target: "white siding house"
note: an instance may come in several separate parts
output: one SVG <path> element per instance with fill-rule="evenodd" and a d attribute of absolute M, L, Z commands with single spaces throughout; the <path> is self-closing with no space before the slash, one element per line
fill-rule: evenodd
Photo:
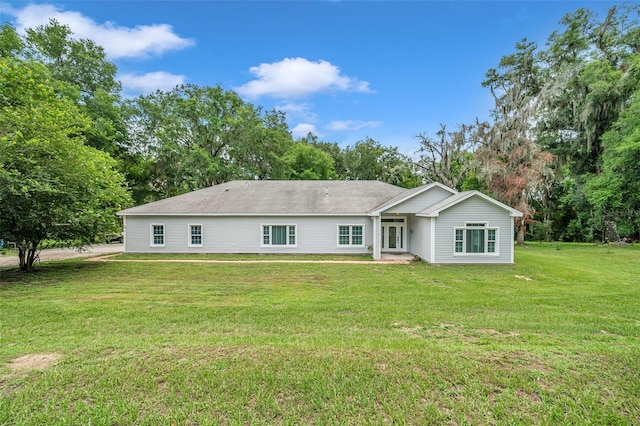
<path fill-rule="evenodd" d="M 513 218 L 521 216 L 519 212 L 477 191 L 459 193 L 443 185 L 435 183 L 408 190 L 376 181 L 235 181 L 132 208 L 117 213 L 123 217 L 125 233 L 125 253 L 299 253 L 372 254 L 375 259 L 380 259 L 382 253 L 412 253 L 431 263 L 513 263 Z"/>
<path fill-rule="evenodd" d="M 339 253 L 343 254 L 368 253 L 368 247 L 372 245 L 371 219 L 367 217 L 337 216 L 333 217 L 315 216 L 262 217 L 252 216 L 196 216 L 126 216 L 125 251 L 132 253 L 167 252 L 178 253 Z M 153 227 L 159 224 L 164 226 L 164 245 L 154 245 L 152 241 Z M 192 232 L 200 230 L 195 239 L 200 244 L 192 244 Z M 275 241 L 277 232 L 283 233 L 282 240 Z M 342 244 L 339 244 L 339 230 L 343 230 Z M 264 227 L 269 228 L 266 235 Z M 356 234 L 361 231 L 361 238 Z M 194 225 L 199 227 L 194 230 Z"/>

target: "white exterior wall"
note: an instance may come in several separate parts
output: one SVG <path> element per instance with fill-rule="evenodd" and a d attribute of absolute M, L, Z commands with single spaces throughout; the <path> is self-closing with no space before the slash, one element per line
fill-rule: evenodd
<path fill-rule="evenodd" d="M 178 253 L 322 253 L 355 254 L 371 253 L 368 248 L 372 243 L 373 224 L 370 217 L 362 216 L 320 217 L 307 216 L 275 217 L 177 216 L 126 216 L 125 253 L 151 253 L 155 252 Z M 262 225 L 296 225 L 296 247 L 282 246 L 262 247 Z M 338 247 L 338 225 L 364 225 L 364 247 Z M 151 224 L 163 224 L 165 231 L 165 247 L 151 247 Z M 202 225 L 203 237 L 203 247 L 189 247 L 189 225 Z"/>
<path fill-rule="evenodd" d="M 484 200 L 479 197 L 471 197 L 441 212 L 439 216 L 434 218 L 435 222 L 435 250 L 434 263 L 513 263 L 513 219 L 507 211 Z M 499 254 L 454 254 L 455 227 L 463 227 L 466 222 L 487 222 L 487 227 L 498 227 L 497 240 Z"/>
<path fill-rule="evenodd" d="M 409 217 L 409 241 L 410 243 L 408 251 L 413 254 L 419 256 L 422 260 L 429 261 L 431 255 L 430 238 L 430 226 L 431 218 L 417 217 L 413 215 Z"/>
<path fill-rule="evenodd" d="M 426 191 L 384 211 L 382 215 L 390 215 L 398 213 L 400 214 L 417 213 L 451 196 L 451 193 L 437 186 L 434 186 Z"/>

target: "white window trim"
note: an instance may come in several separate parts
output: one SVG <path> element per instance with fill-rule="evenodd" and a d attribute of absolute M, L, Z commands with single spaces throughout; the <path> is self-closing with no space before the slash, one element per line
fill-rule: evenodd
<path fill-rule="evenodd" d="M 337 248 L 347 248 L 351 247 L 356 248 L 360 248 L 365 247 L 365 224 L 338 224 L 336 228 L 337 242 Z M 352 244 L 353 231 L 353 227 L 362 227 L 362 244 Z M 349 244 L 340 244 L 340 227 L 349 227 Z"/>
<path fill-rule="evenodd" d="M 165 247 L 166 245 L 166 227 L 164 223 L 151 223 L 150 226 L 150 247 Z M 161 244 L 154 244 L 154 226 L 162 226 L 163 232 L 162 234 L 163 238 L 163 243 Z"/>
<path fill-rule="evenodd" d="M 490 227 L 489 222 L 477 221 L 467 221 L 464 226 L 453 227 L 453 256 L 468 256 L 491 257 L 496 257 L 500 256 L 500 248 L 499 243 L 500 227 Z M 486 231 L 491 230 L 495 230 L 495 252 L 488 252 L 488 231 L 485 237 L 485 252 L 481 253 L 467 253 L 466 251 L 460 252 L 455 252 L 456 234 L 456 230 L 463 230 L 463 235 L 462 244 L 463 250 L 466 250 L 466 230 L 475 228 L 478 229 L 483 229 Z M 478 227 L 468 226 L 471 224 L 483 224 L 485 227 Z"/>
<path fill-rule="evenodd" d="M 187 237 L 188 247 L 203 247 L 204 237 L 204 229 L 203 225 L 198 223 L 193 223 L 195 224 L 188 224 L 187 227 Z M 200 237 L 202 242 L 199 244 L 192 244 L 192 227 L 194 227 L 195 226 L 199 226 L 201 231 Z"/>
<path fill-rule="evenodd" d="M 284 224 L 272 223 L 265 223 L 260 225 L 260 239 L 261 247 L 268 248 L 281 248 L 285 247 L 289 248 L 293 248 L 297 247 L 298 235 L 297 224 L 288 223 Z M 266 226 L 270 227 L 269 238 L 270 242 L 273 234 L 272 227 L 277 226 L 283 226 L 287 227 L 286 232 L 286 244 L 264 244 L 264 227 Z M 295 244 L 289 244 L 289 227 L 293 227 L 295 234 Z"/>

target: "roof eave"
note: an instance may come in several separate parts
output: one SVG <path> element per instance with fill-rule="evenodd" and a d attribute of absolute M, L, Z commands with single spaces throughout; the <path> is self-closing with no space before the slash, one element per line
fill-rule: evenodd
<path fill-rule="evenodd" d="M 231 212 L 219 213 L 208 213 L 196 212 L 186 213 L 174 212 L 168 213 L 164 212 L 125 212 L 123 211 L 115 213 L 119 216 L 165 216 L 182 217 L 187 216 L 192 217 L 196 216 L 213 217 L 262 217 L 266 216 L 275 217 L 289 216 L 287 217 L 298 216 L 326 216 L 330 217 L 343 216 L 371 216 L 366 212 L 355 212 L 333 213 L 235 213 Z"/>

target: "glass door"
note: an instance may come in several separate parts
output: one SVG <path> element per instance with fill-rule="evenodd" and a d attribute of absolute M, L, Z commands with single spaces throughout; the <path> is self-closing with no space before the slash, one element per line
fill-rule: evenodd
<path fill-rule="evenodd" d="M 398 233 L 397 232 L 397 226 L 391 225 L 387 225 L 387 230 L 388 230 L 387 234 L 388 236 L 386 249 L 396 249 L 398 244 L 397 237 Z"/>
<path fill-rule="evenodd" d="M 402 252 L 406 251 L 406 224 L 404 218 L 398 218 L 388 219 L 382 218 L 381 237 L 381 250 L 389 252 Z"/>

